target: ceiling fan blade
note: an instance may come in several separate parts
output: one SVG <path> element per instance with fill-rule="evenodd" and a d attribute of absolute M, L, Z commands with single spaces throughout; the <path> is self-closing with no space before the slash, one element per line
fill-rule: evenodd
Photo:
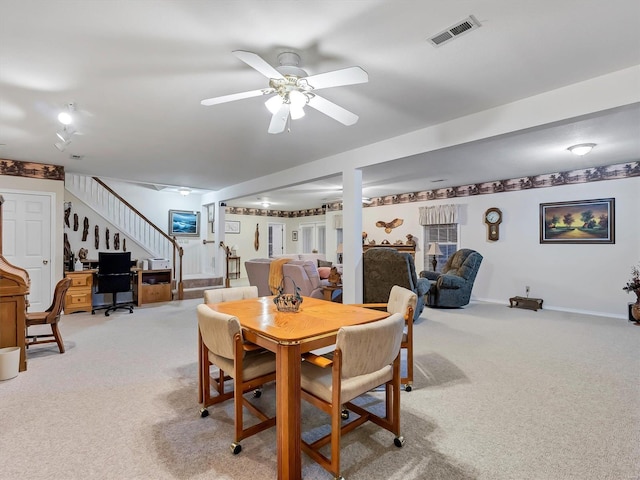
<path fill-rule="evenodd" d="M 336 104 L 317 95 L 315 95 L 308 103 L 308 105 L 343 124 L 349 126 L 354 124 L 358 121 L 359 117 L 353 113 Z"/>
<path fill-rule="evenodd" d="M 268 78 L 276 78 L 280 79 L 284 78 L 282 74 L 255 53 L 239 50 L 237 50 L 232 52 L 235 56 Z"/>
<path fill-rule="evenodd" d="M 223 103 L 264 95 L 272 94 L 275 90 L 271 88 L 262 89 L 244 92 L 206 99 L 201 101 L 201 104 L 205 106 L 209 106 Z"/>
<path fill-rule="evenodd" d="M 273 114 L 271 121 L 269 126 L 268 133 L 272 134 L 276 134 L 281 133 L 285 130 L 287 122 L 289 116 L 290 106 L 288 103 L 283 103 L 276 113 Z"/>
<path fill-rule="evenodd" d="M 310 76 L 304 78 L 315 90 L 319 89 L 339 86 L 356 84 L 368 82 L 368 73 L 361 68 L 356 66 L 347 68 L 324 73 Z"/>

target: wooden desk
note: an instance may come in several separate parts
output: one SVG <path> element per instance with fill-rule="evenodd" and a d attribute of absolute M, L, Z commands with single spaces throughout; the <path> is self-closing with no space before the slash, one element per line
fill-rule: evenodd
<path fill-rule="evenodd" d="M 212 309 L 219 312 L 236 316 L 242 325 L 245 339 L 276 353 L 276 416 L 278 467 L 278 480 L 301 480 L 301 427 L 300 423 L 301 405 L 300 374 L 302 354 L 322 347 L 334 345 L 338 328 L 344 326 L 362 324 L 386 318 L 389 313 L 307 297 L 303 297 L 303 302 L 298 313 L 277 312 L 272 296 L 207 305 Z"/>

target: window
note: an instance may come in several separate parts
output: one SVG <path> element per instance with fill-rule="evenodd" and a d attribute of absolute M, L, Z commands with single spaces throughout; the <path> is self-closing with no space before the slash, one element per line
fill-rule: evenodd
<path fill-rule="evenodd" d="M 301 238 L 301 246 L 302 250 L 298 253 L 326 253 L 326 240 L 325 236 L 326 228 L 325 223 L 316 223 L 312 224 L 300 224 Z"/>
<path fill-rule="evenodd" d="M 437 265 L 435 271 L 440 272 L 448 259 L 458 248 L 458 223 L 451 224 L 436 224 L 424 226 L 424 264 L 425 270 L 429 270 L 433 271 L 433 255 L 428 255 L 429 245 L 436 241 L 443 255 L 436 256 Z"/>

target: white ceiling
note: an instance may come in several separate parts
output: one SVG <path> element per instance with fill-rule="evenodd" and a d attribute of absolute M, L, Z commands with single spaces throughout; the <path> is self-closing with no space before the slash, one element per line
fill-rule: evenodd
<path fill-rule="evenodd" d="M 0 21 L 0 145 L 0 158 L 58 164 L 70 172 L 173 187 L 186 186 L 202 191 L 214 191 L 535 95 L 640 64 L 640 3 L 636 0 L 550 0 L 368 1 L 168 1 L 3 0 Z M 599 145 L 580 165 L 586 167 L 640 160 L 640 105 L 634 105 L 364 168 L 364 194 L 371 197 L 572 169 L 571 158 L 561 146 L 591 140 Z M 357 65 L 368 71 L 370 83 L 323 90 L 322 96 L 359 115 L 359 122 L 349 128 L 310 108 L 303 119 L 292 122 L 290 134 L 268 135 L 269 115 L 262 96 L 210 107 L 200 106 L 201 99 L 267 87 L 267 79 L 230 54 L 237 49 L 255 52 L 274 66 L 281 51 L 293 50 L 302 57 L 302 66 L 310 75 Z M 230 200 L 229 205 L 258 206 L 257 196 L 268 198 L 278 209 L 310 208 L 339 197 L 340 177 L 271 192 Z M 71 101 L 77 105 L 77 134 L 64 153 L 54 149 L 57 112 Z M 435 49 L 426 39 L 472 14 L 483 26 Z"/>

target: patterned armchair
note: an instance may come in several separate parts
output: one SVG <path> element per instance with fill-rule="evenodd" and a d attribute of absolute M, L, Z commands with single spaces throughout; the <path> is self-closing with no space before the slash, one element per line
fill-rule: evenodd
<path fill-rule="evenodd" d="M 461 249 L 451 255 L 443 268 L 441 273 L 430 271 L 421 271 L 420 276 L 429 280 L 431 284 L 427 295 L 426 302 L 428 306 L 441 307 L 459 307 L 469 304 L 471 293 L 476 276 L 483 258 L 482 254 L 470 249 Z"/>
<path fill-rule="evenodd" d="M 414 321 L 418 319 L 424 308 L 424 297 L 430 286 L 428 279 L 418 278 L 415 269 L 414 259 L 410 254 L 399 252 L 392 248 L 380 247 L 367 250 L 363 256 L 363 303 L 385 303 L 389 301 L 390 293 L 393 286 L 397 285 L 412 291 L 417 294 L 417 302 L 414 314 Z"/>

